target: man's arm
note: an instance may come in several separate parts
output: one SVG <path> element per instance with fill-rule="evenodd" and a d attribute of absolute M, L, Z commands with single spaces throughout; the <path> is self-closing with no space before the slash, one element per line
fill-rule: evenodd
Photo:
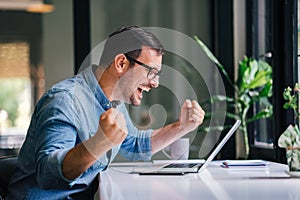
<path fill-rule="evenodd" d="M 79 176 L 87 169 L 98 159 L 105 154 L 108 150 L 121 143 L 126 137 L 128 132 L 126 126 L 123 114 L 119 112 L 115 109 L 110 109 L 103 113 L 100 118 L 99 127 L 97 132 L 94 136 L 87 140 L 77 145 L 68 152 L 65 157 L 62 164 L 62 170 L 63 174 L 67 179 L 72 180 Z"/>
<path fill-rule="evenodd" d="M 151 142 L 152 148 L 152 153 L 156 153 L 170 144 L 179 138 L 192 131 L 200 125 L 203 121 L 205 113 L 198 103 L 196 101 L 192 101 L 188 99 L 182 104 L 180 116 L 178 121 L 168 125 L 160 129 L 154 130 L 151 138 L 152 144 Z"/>

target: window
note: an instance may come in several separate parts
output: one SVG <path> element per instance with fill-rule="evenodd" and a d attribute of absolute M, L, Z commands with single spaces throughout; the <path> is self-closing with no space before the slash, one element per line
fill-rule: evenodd
<path fill-rule="evenodd" d="M 8 12 L 0 12 L 0 22 L 2 25 L 0 32 L 0 155 L 9 155 L 18 153 L 18 151 L 23 142 L 30 122 L 33 106 L 44 91 L 44 78 L 43 67 L 41 63 L 41 15 L 33 14 L 22 12 L 6 11 Z"/>
<path fill-rule="evenodd" d="M 285 162 L 285 151 L 277 146 L 277 140 L 280 135 L 293 120 L 293 114 L 286 111 L 283 107 L 284 102 L 282 94 L 285 87 L 289 85 L 293 85 L 297 80 L 297 76 L 298 72 L 297 67 L 297 12 L 297 0 L 286 1 L 258 0 L 247 0 L 247 6 L 246 10 L 247 16 L 247 54 L 258 58 L 260 57 L 265 59 L 269 62 L 273 69 L 273 95 L 272 100 L 273 108 L 273 119 L 260 121 L 260 122 L 252 127 L 251 147 L 250 158 L 261 158 L 281 162 Z M 265 56 L 270 52 L 272 57 Z"/>
<path fill-rule="evenodd" d="M 272 44 L 273 34 L 272 25 L 273 21 L 272 16 L 272 2 L 269 0 L 263 0 L 259 1 L 252 1 L 248 2 L 249 6 L 247 11 L 253 15 L 248 15 L 247 24 L 248 29 L 247 34 L 251 37 L 247 37 L 247 55 L 253 57 L 257 59 L 262 59 L 269 63 L 272 67 L 272 58 L 273 54 L 272 49 L 273 48 Z M 262 119 L 258 121 L 253 123 L 253 127 L 251 131 L 253 134 L 250 138 L 251 144 L 255 147 L 270 148 L 271 150 L 274 146 L 274 139 L 272 133 L 272 119 Z M 260 107 L 260 105 L 256 105 L 257 107 L 252 109 L 254 114 L 257 110 L 255 109 Z"/>
<path fill-rule="evenodd" d="M 25 42 L 16 42 L 12 43 L 0 43 L 0 131 L 1 135 L 25 135 L 27 129 L 29 124 L 31 112 L 31 103 L 32 101 L 31 88 L 29 54 L 29 44 Z"/>
<path fill-rule="evenodd" d="M 28 128 L 30 120 L 32 99 L 32 93 L 30 73 L 30 48 L 28 42 L 10 42 L 0 42 L 0 141 L 1 155 L 14 154 L 15 150 L 19 149 L 24 140 L 27 128 Z"/>

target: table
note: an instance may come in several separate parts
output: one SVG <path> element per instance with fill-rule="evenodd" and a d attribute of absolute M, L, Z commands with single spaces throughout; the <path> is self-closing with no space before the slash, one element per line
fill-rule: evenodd
<path fill-rule="evenodd" d="M 284 171 L 288 170 L 287 165 L 271 162 L 269 168 L 261 170 L 242 170 L 238 169 L 234 170 L 227 169 L 220 166 L 221 161 L 213 161 L 213 163 L 200 173 L 194 174 L 188 174 L 181 176 L 161 176 L 159 175 L 143 176 L 136 174 L 130 174 L 121 172 L 119 168 L 108 168 L 108 170 L 100 174 L 100 181 L 99 190 L 94 199 L 107 200 L 158 200 L 196 200 L 203 199 L 207 200 L 214 199 L 219 199 L 223 200 L 232 199 L 244 200 L 277 199 L 283 200 L 294 199 L 300 199 L 300 178 L 292 178 Z"/>

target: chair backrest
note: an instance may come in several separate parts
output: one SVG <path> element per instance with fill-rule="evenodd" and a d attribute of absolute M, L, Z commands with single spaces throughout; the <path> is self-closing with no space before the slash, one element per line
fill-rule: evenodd
<path fill-rule="evenodd" d="M 17 165 L 17 156 L 3 156 L 5 157 L 0 157 L 0 195 L 3 199 L 7 194 L 7 188 L 9 181 L 9 180 Z"/>

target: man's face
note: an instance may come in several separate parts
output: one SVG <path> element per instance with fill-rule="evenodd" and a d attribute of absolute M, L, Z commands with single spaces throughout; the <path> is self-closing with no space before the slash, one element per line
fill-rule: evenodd
<path fill-rule="evenodd" d="M 134 66 L 129 68 L 127 72 L 121 77 L 119 84 L 119 88 L 121 89 L 123 98 L 125 102 L 134 105 L 140 105 L 142 100 L 144 91 L 149 92 L 150 89 L 158 87 L 159 83 L 159 77 L 157 76 L 153 79 L 149 79 L 152 75 L 148 76 L 149 70 L 146 68 L 135 62 L 134 61 Z M 155 72 L 161 71 L 162 55 L 158 55 L 156 51 L 152 49 L 148 48 L 142 48 L 140 56 L 136 60 L 146 65 L 156 69 Z"/>

